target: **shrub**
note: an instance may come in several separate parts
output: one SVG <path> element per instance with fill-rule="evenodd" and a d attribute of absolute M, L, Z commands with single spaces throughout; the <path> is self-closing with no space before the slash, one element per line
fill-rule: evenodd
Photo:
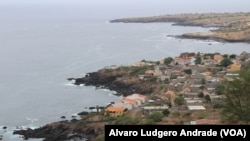
<path fill-rule="evenodd" d="M 162 120 L 163 116 L 163 113 L 158 111 L 154 111 L 156 112 L 152 112 L 149 116 L 148 118 L 153 120 L 154 122 L 158 122 Z"/>

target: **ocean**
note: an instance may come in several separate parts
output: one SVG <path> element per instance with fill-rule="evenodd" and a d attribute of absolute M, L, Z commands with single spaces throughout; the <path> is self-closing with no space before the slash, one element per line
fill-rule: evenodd
<path fill-rule="evenodd" d="M 239 54 L 244 51 L 250 52 L 250 45 L 246 43 L 223 43 L 212 41 L 205 41 L 186 39 L 177 39 L 166 36 L 169 35 L 177 35 L 189 32 L 205 32 L 211 30 L 211 28 L 172 26 L 172 23 L 149 23 L 145 24 L 139 23 L 109 23 L 109 21 L 118 18 L 140 16 L 149 16 L 162 14 L 166 14 L 194 12 L 209 12 L 209 7 L 205 6 L 210 4 L 212 12 L 244 12 L 248 10 L 246 4 L 224 0 L 219 3 L 228 2 L 222 9 L 217 6 L 213 7 L 215 1 L 207 2 L 206 5 L 195 0 L 190 0 L 190 3 L 183 3 L 189 7 L 185 8 L 178 6 L 182 1 L 168 2 L 161 0 L 157 3 L 149 0 L 145 2 L 141 0 L 136 1 L 130 0 L 120 3 L 113 0 L 105 2 L 92 1 L 88 0 L 83 2 L 76 0 L 70 2 L 65 0 L 61 2 L 57 0 L 32 2 L 27 0 L 19 1 L 13 0 L 8 2 L 0 2 L 0 82 L 0 135 L 3 135 L 3 140 L 10 141 L 20 140 L 20 136 L 12 136 L 12 131 L 18 128 L 35 128 L 52 122 L 61 120 L 61 116 L 65 116 L 70 119 L 78 113 L 86 110 L 87 107 L 97 105 L 104 106 L 121 98 L 113 95 L 115 92 L 103 89 L 97 89 L 92 86 L 74 86 L 66 78 L 77 77 L 83 77 L 85 73 L 96 71 L 107 66 L 114 65 L 130 65 L 134 62 L 142 60 L 159 60 L 165 57 L 174 57 L 183 52 L 196 52 L 213 53 L 218 52 L 222 54 Z M 139 1 L 145 5 L 138 5 Z M 7 129 L 3 129 L 6 125 Z"/>

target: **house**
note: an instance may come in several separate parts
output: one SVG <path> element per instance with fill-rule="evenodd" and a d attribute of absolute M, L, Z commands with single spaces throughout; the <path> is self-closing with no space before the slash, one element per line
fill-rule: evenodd
<path fill-rule="evenodd" d="M 219 79 L 213 78 L 212 79 L 208 79 L 206 82 L 206 87 L 209 88 L 215 88 L 221 84 L 221 81 Z"/>
<path fill-rule="evenodd" d="M 207 77 L 208 76 L 212 76 L 212 72 L 208 71 L 206 71 L 202 73 L 203 75 Z"/>
<path fill-rule="evenodd" d="M 197 73 L 201 73 L 207 70 L 207 66 L 205 65 L 197 65 L 196 72 Z"/>
<path fill-rule="evenodd" d="M 195 57 L 196 54 L 192 52 L 193 53 L 186 52 L 182 52 L 184 53 L 181 53 L 179 57 L 182 58 L 186 58 Z"/>
<path fill-rule="evenodd" d="M 199 73 L 197 74 L 192 74 L 191 77 L 193 79 L 197 79 L 202 80 L 200 79 L 205 79 L 205 76 L 203 74 Z"/>
<path fill-rule="evenodd" d="M 143 108 L 143 113 L 147 112 L 145 111 L 149 112 L 156 111 L 160 111 L 165 110 L 170 108 L 167 106 L 146 106 L 144 107 Z"/>
<path fill-rule="evenodd" d="M 153 70 L 146 70 L 145 73 L 147 75 L 154 76 L 155 71 Z"/>
<path fill-rule="evenodd" d="M 187 106 L 189 110 L 204 110 L 207 109 L 203 106 L 201 105 L 190 105 L 192 106 Z"/>
<path fill-rule="evenodd" d="M 215 54 L 213 58 L 214 62 L 217 64 L 221 62 L 224 58 L 223 56 L 219 54 Z"/>
<path fill-rule="evenodd" d="M 151 75 L 149 75 L 143 74 L 145 75 L 138 75 L 139 79 L 141 80 L 145 80 L 147 78 L 151 78 Z"/>
<path fill-rule="evenodd" d="M 224 101 L 225 97 L 224 95 L 219 95 L 211 94 L 210 97 L 212 105 L 213 104 L 220 103 Z"/>
<path fill-rule="evenodd" d="M 241 68 L 241 63 L 238 61 L 236 61 L 236 62 L 232 64 L 228 67 L 227 72 L 236 72 L 240 70 Z"/>
<path fill-rule="evenodd" d="M 139 61 L 140 62 L 134 62 L 132 65 L 132 66 L 141 67 L 139 66 L 143 66 L 147 63 L 143 62 Z"/>
<path fill-rule="evenodd" d="M 162 76 L 164 73 L 164 71 L 159 70 L 155 70 L 154 74 L 152 75 L 157 76 Z"/>
<path fill-rule="evenodd" d="M 190 87 L 186 87 L 183 89 L 183 93 L 190 93 L 191 91 Z"/>
<path fill-rule="evenodd" d="M 105 111 L 105 115 L 109 115 L 113 117 L 116 117 L 123 116 L 125 111 L 127 110 L 123 107 L 116 107 L 110 106 L 106 108 Z"/>
<path fill-rule="evenodd" d="M 138 67 L 143 66 L 147 66 L 145 65 L 150 66 L 154 64 L 148 62 L 142 61 L 137 61 L 139 62 L 135 62 L 131 65 L 134 66 Z"/>
<path fill-rule="evenodd" d="M 177 76 L 176 80 L 178 84 L 179 83 L 184 83 L 186 81 L 186 77 L 184 76 Z"/>
<path fill-rule="evenodd" d="M 175 91 L 169 90 L 166 92 L 165 93 L 165 94 L 168 98 L 172 105 L 173 103 L 174 105 L 174 100 L 176 96 L 177 95 L 173 92 Z"/>
<path fill-rule="evenodd" d="M 198 96 L 198 93 L 193 93 L 195 92 L 191 93 L 193 92 L 184 92 L 182 93 L 185 98 L 193 98 Z"/>
<path fill-rule="evenodd" d="M 146 102 L 147 100 L 147 96 L 140 94 L 134 93 L 136 94 L 129 95 L 124 98 L 126 99 L 133 100 L 137 101 L 138 105 L 140 105 Z"/>
<path fill-rule="evenodd" d="M 225 71 L 218 71 L 216 74 L 217 77 L 224 77 L 225 76 L 227 72 Z"/>
<path fill-rule="evenodd" d="M 203 85 L 190 85 L 191 92 L 194 93 L 199 93 L 201 90 L 201 86 Z"/>
<path fill-rule="evenodd" d="M 157 65 L 155 66 L 154 67 L 155 71 L 163 71 L 167 69 L 167 66 L 165 65 Z"/>
<path fill-rule="evenodd" d="M 161 75 L 163 76 L 158 76 L 157 79 L 162 82 L 162 81 L 166 81 L 164 80 L 169 81 L 170 79 L 170 77 L 169 76 Z"/>
<path fill-rule="evenodd" d="M 120 100 L 113 103 L 112 106 L 115 107 L 122 107 L 128 110 L 130 110 L 136 107 L 138 107 L 137 101 L 135 100 L 131 100 L 123 98 L 123 99 Z"/>
<path fill-rule="evenodd" d="M 186 105 L 189 106 L 202 106 L 202 100 L 201 100 L 198 98 L 184 98 L 185 102 Z"/>
<path fill-rule="evenodd" d="M 176 79 L 173 79 L 175 80 L 171 80 L 173 81 L 167 86 L 168 90 L 171 90 L 175 92 L 179 92 L 182 91 L 183 84 L 179 83 L 178 84 Z"/>
<path fill-rule="evenodd" d="M 120 100 L 117 101 L 110 105 L 113 107 L 122 107 L 128 110 L 132 110 L 134 108 L 139 106 L 147 101 L 147 96 L 140 94 L 131 94 L 133 95 L 129 95 Z"/>
<path fill-rule="evenodd" d="M 193 85 L 201 85 L 202 83 L 202 79 L 192 79 L 191 81 Z"/>

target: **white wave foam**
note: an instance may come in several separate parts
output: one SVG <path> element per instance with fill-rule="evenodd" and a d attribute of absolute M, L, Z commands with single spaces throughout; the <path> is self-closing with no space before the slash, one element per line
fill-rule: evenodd
<path fill-rule="evenodd" d="M 76 85 L 72 83 L 67 83 L 63 85 L 68 86 L 74 86 L 75 88 Z"/>
<path fill-rule="evenodd" d="M 205 41 L 195 41 L 202 44 L 212 44 L 210 45 L 215 44 L 221 45 L 222 43 L 223 45 L 223 43 L 215 41 L 207 40 Z"/>
<path fill-rule="evenodd" d="M 26 120 L 30 121 L 32 123 L 38 121 L 38 119 L 36 118 L 28 118 L 30 117 L 26 118 Z"/>
<path fill-rule="evenodd" d="M 74 83 L 77 81 L 74 79 L 73 79 L 69 82 Z"/>

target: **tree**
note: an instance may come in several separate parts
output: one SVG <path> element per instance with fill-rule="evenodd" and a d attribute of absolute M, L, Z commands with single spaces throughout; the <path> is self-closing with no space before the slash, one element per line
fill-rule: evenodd
<path fill-rule="evenodd" d="M 223 85 L 219 84 L 221 85 L 218 85 L 215 89 L 215 93 L 218 95 L 222 95 L 224 90 Z"/>
<path fill-rule="evenodd" d="M 201 91 L 198 95 L 199 98 L 203 98 L 204 97 L 204 93 L 202 92 Z"/>
<path fill-rule="evenodd" d="M 171 112 L 167 109 L 165 109 L 162 111 L 163 115 L 168 116 L 170 113 Z"/>
<path fill-rule="evenodd" d="M 232 54 L 228 57 L 231 59 L 235 59 L 236 57 L 236 55 L 234 54 Z"/>
<path fill-rule="evenodd" d="M 168 57 L 164 59 L 164 64 L 169 65 L 173 60 L 173 58 L 169 57 Z"/>
<path fill-rule="evenodd" d="M 184 69 L 184 73 L 188 74 L 192 74 L 192 70 L 190 69 Z"/>
<path fill-rule="evenodd" d="M 199 55 L 198 54 L 195 58 L 195 62 L 196 66 L 197 64 L 201 64 L 201 56 Z"/>
<path fill-rule="evenodd" d="M 211 101 L 211 99 L 209 95 L 205 95 L 204 98 L 206 101 L 210 103 Z"/>
<path fill-rule="evenodd" d="M 163 116 L 163 113 L 158 111 L 155 111 L 153 112 L 149 115 L 148 119 L 152 119 L 154 122 L 158 122 L 162 120 Z"/>
<path fill-rule="evenodd" d="M 229 58 L 225 58 L 220 62 L 221 66 L 226 67 L 227 67 L 233 63 Z"/>
<path fill-rule="evenodd" d="M 181 96 L 177 96 L 174 100 L 174 102 L 178 107 L 183 104 L 184 104 L 184 98 Z"/>
<path fill-rule="evenodd" d="M 225 101 L 222 112 L 222 117 L 226 120 L 236 120 L 249 124 L 250 122 L 250 82 L 250 71 L 245 70 L 241 70 L 239 73 L 239 77 L 232 80 L 224 80 L 222 83 L 221 89 L 223 89 L 222 93 L 226 96 Z"/>

